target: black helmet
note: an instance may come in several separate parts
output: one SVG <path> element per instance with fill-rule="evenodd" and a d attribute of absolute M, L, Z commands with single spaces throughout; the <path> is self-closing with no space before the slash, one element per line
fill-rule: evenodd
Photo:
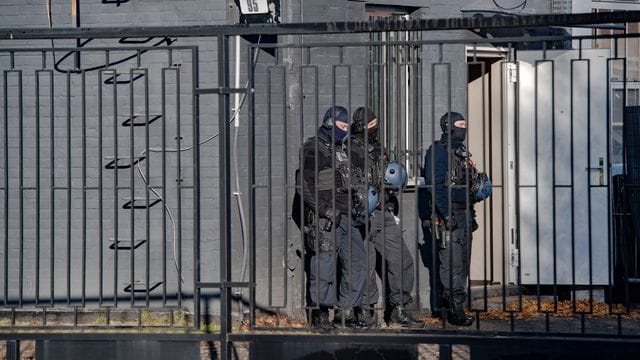
<path fill-rule="evenodd" d="M 335 121 L 341 121 L 347 123 L 349 123 L 348 113 L 347 109 L 341 106 L 332 106 L 326 111 L 322 122 L 322 126 L 328 129 L 333 128 Z"/>
<path fill-rule="evenodd" d="M 446 112 L 440 119 L 440 124 L 442 132 L 445 133 L 449 131 L 453 126 L 454 123 L 459 120 L 465 120 L 464 116 L 462 114 L 455 112 Z"/>
<path fill-rule="evenodd" d="M 354 112 L 352 118 L 352 125 L 351 130 L 352 134 L 356 134 L 363 133 L 367 127 L 369 122 L 377 117 L 375 113 L 365 107 L 358 107 Z"/>

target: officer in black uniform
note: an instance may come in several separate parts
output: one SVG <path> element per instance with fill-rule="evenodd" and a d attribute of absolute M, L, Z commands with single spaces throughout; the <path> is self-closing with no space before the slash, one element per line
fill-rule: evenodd
<path fill-rule="evenodd" d="M 470 259 L 472 226 L 477 227 L 472 209 L 473 200 L 471 196 L 469 183 L 477 172 L 470 161 L 464 142 L 466 135 L 466 119 L 458 112 L 448 112 L 441 117 L 440 122 L 442 133 L 440 140 L 435 142 L 426 152 L 423 176 L 428 189 L 434 192 L 429 194 L 433 200 L 430 226 L 437 239 L 443 306 L 448 309 L 447 315 L 449 323 L 459 326 L 470 326 L 475 320 L 464 313 L 464 304 L 468 298 L 467 283 Z"/>
<path fill-rule="evenodd" d="M 413 287 L 414 279 L 414 265 L 411 254 L 402 237 L 402 229 L 396 221 L 399 208 L 398 200 L 394 191 L 401 191 L 401 188 L 390 189 L 389 184 L 385 184 L 385 171 L 387 163 L 383 145 L 379 140 L 379 121 L 374 112 L 364 107 L 355 110 L 352 119 L 352 161 L 355 165 L 364 169 L 370 185 L 384 190 L 382 197 L 385 201 L 370 215 L 368 223 L 369 227 L 362 226 L 361 231 L 368 241 L 375 249 L 369 248 L 368 255 L 369 274 L 365 290 L 367 295 L 365 300 L 372 308 L 379 298 L 376 282 L 376 253 L 384 261 L 384 265 L 378 266 L 380 270 L 384 269 L 385 273 L 380 275 L 387 287 L 385 317 L 388 323 L 413 328 L 423 327 L 424 323 L 415 319 L 406 311 L 405 306 L 412 301 L 410 293 Z"/>
<path fill-rule="evenodd" d="M 366 274 L 365 253 L 364 243 L 359 231 L 351 217 L 354 192 L 352 188 L 364 180 L 363 176 L 352 168 L 344 143 L 348 139 L 349 129 L 349 118 L 347 110 L 340 106 L 333 106 L 327 110 L 316 136 L 309 139 L 305 142 L 301 151 L 301 171 L 297 175 L 297 187 L 294 201 L 292 217 L 305 233 L 305 260 L 307 275 L 307 304 L 312 309 L 311 324 L 321 330 L 327 330 L 332 327 L 329 317 L 329 308 L 337 308 L 336 317 L 348 327 L 353 328 L 363 327 L 354 314 L 354 308 L 361 305 Z M 335 276 L 338 264 L 340 269 L 339 276 Z"/>

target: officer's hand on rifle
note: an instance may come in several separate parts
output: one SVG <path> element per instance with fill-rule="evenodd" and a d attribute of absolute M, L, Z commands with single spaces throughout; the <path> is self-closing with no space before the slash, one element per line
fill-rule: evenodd
<path fill-rule="evenodd" d="M 472 232 L 474 232 L 479 229 L 479 224 L 477 222 L 475 218 L 472 221 L 471 228 Z"/>
<path fill-rule="evenodd" d="M 471 231 L 474 232 L 477 230 L 478 230 L 479 226 L 478 222 L 476 221 L 476 217 L 477 217 L 475 209 L 474 210 L 473 206 L 470 208 L 469 215 L 471 218 Z"/>
<path fill-rule="evenodd" d="M 444 226 L 447 231 L 452 231 L 456 228 L 456 224 L 457 225 L 453 216 L 447 216 L 442 220 Z"/>
<path fill-rule="evenodd" d="M 331 231 L 332 228 L 335 222 L 335 226 L 338 227 L 340 222 L 340 220 L 339 213 L 335 214 L 331 208 L 327 208 L 321 215 L 321 217 L 327 220 L 328 220 L 326 224 L 323 228 L 323 230 L 327 232 Z"/>
<path fill-rule="evenodd" d="M 318 236 L 319 236 L 318 231 L 316 224 L 307 224 L 309 225 L 305 225 L 303 230 L 305 235 L 304 238 L 305 245 L 308 251 L 315 251 L 316 245 L 316 240 Z"/>

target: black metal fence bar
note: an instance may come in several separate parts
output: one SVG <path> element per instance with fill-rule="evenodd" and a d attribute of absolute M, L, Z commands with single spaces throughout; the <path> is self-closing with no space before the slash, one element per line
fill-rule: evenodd
<path fill-rule="evenodd" d="M 66 230 L 66 296 L 67 294 L 66 304 L 68 307 L 71 303 L 71 243 L 72 239 L 71 230 L 72 206 L 72 194 L 71 149 L 71 113 L 72 109 L 71 102 L 71 72 L 67 71 L 66 76 L 66 205 L 67 209 Z"/>
<path fill-rule="evenodd" d="M 98 303 L 100 307 L 103 305 L 104 278 L 104 255 L 103 251 L 104 243 L 104 233 L 103 229 L 104 223 L 104 194 L 103 177 L 101 169 L 103 168 L 103 94 L 103 74 L 105 70 L 99 70 L 97 75 L 98 77 L 97 101 L 98 111 L 97 117 L 98 147 L 98 158 L 97 160 L 99 172 L 98 177 L 98 244 Z"/>
<path fill-rule="evenodd" d="M 219 116 L 218 123 L 220 136 L 219 145 L 219 154 L 224 163 L 220 163 L 220 186 L 221 194 L 219 203 L 220 213 L 220 279 L 224 282 L 232 281 L 231 246 L 230 238 L 231 230 L 231 186 L 230 182 L 231 174 L 229 161 L 230 157 L 230 138 L 229 123 L 230 115 L 229 106 L 230 102 L 229 94 L 218 94 L 218 110 Z M 229 38 L 226 34 L 217 37 L 218 61 L 218 87 L 229 87 Z M 220 326 L 221 348 L 221 357 L 226 358 L 230 357 L 231 347 L 227 337 L 232 333 L 231 317 L 227 315 L 221 318 Z M 231 288 L 227 284 L 221 288 L 221 314 L 231 314 L 232 296 Z M 199 310 L 194 313 L 199 314 Z"/>
<path fill-rule="evenodd" d="M 256 164 L 256 151 L 255 147 L 256 141 L 256 104 L 254 92 L 248 92 L 248 113 L 247 120 L 248 148 L 247 152 L 248 156 L 247 182 L 246 185 L 249 193 L 248 200 L 249 208 L 248 233 L 251 239 L 256 239 L 256 189 L 252 186 L 255 182 Z M 256 284 L 256 243 L 253 241 L 249 241 L 248 263 L 249 281 L 251 285 Z M 253 59 L 258 50 L 250 46 L 247 52 L 247 73 L 248 83 L 252 84 L 255 83 L 255 68 L 253 63 Z M 256 294 L 256 286 L 249 286 L 249 305 L 250 309 L 249 324 L 253 328 L 256 324 Z M 301 284 L 304 284 L 301 278 Z"/>
<path fill-rule="evenodd" d="M 83 214 L 87 214 L 87 141 L 86 143 L 87 135 L 86 131 L 87 127 L 86 122 L 87 118 L 86 107 L 86 72 L 82 71 L 81 74 L 81 113 L 82 161 L 82 196 L 82 210 Z M 81 228 L 81 250 L 82 254 L 81 265 L 82 269 L 81 278 L 81 306 L 85 308 L 86 302 L 86 291 L 87 253 L 87 217 L 83 216 Z M 75 318 L 74 325 L 77 325 L 77 306 L 74 312 Z"/>

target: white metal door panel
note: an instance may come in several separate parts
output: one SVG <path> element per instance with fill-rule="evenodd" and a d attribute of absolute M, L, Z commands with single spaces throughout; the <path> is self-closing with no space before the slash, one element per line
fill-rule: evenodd
<path fill-rule="evenodd" d="M 607 155 L 606 146 L 607 122 L 607 66 L 608 50 L 597 49 L 577 51 L 547 51 L 546 61 L 542 61 L 542 51 L 518 52 L 517 110 L 507 121 L 517 129 L 516 182 L 510 182 L 519 196 L 516 226 L 519 230 L 519 257 L 521 284 L 607 284 L 610 265 L 608 257 L 608 214 L 607 193 L 608 177 L 606 173 Z M 518 259 L 511 258 L 517 265 Z"/>

